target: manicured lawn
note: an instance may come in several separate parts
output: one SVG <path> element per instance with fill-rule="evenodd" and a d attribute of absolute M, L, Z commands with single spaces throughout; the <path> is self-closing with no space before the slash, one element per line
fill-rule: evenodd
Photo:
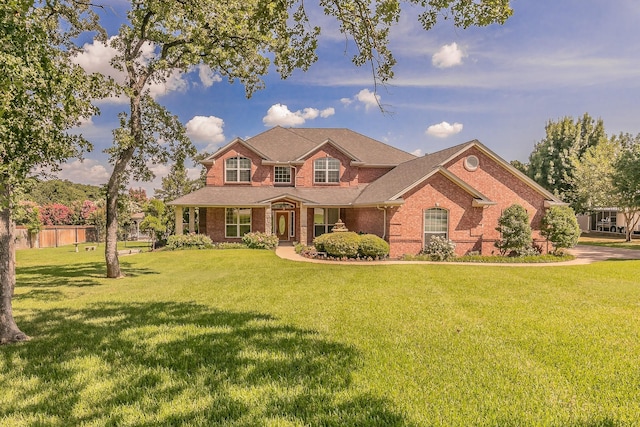
<path fill-rule="evenodd" d="M 602 246 L 616 248 L 620 248 L 640 250 L 640 236 L 636 235 L 632 235 L 632 242 L 625 242 L 625 236 L 620 234 L 607 235 L 603 234 L 597 234 L 591 235 L 587 234 L 583 234 L 580 239 L 579 243 L 594 246 Z"/>
<path fill-rule="evenodd" d="M 640 413 L 640 261 L 610 261 L 587 266 L 543 267 L 428 265 L 322 265 L 284 261 L 268 251 L 220 250 L 144 253 L 120 258 L 129 276 L 120 280 L 107 280 L 101 251 L 75 253 L 72 248 L 19 251 L 14 313 L 22 330 L 34 338 L 29 343 L 0 348 L 0 425 L 88 425 L 371 426 L 596 426 L 639 425 Z"/>

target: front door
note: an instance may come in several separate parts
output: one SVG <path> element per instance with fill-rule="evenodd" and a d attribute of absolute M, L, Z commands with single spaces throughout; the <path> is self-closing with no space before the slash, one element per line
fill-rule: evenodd
<path fill-rule="evenodd" d="M 276 220 L 275 224 L 276 228 L 276 235 L 280 241 L 285 241 L 289 240 L 289 220 L 290 216 L 288 211 L 280 212 L 276 212 Z"/>

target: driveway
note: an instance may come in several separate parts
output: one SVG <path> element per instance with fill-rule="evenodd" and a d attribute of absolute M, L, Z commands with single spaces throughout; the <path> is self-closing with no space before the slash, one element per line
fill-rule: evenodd
<path fill-rule="evenodd" d="M 603 261 L 615 259 L 618 260 L 636 260 L 640 259 L 640 250 L 604 247 L 600 246 L 578 245 L 570 250 L 568 251 L 576 257 L 576 261 L 582 261 L 581 264 L 587 264 L 598 261 Z"/>

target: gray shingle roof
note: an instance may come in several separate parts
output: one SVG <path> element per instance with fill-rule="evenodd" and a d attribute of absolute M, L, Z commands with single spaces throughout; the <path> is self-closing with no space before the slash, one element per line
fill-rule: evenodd
<path fill-rule="evenodd" d="M 370 204 L 383 202 L 392 200 L 391 198 L 432 172 L 440 166 L 452 156 L 474 142 L 471 141 L 408 161 L 399 165 L 366 187 L 356 201 L 357 204 Z"/>
<path fill-rule="evenodd" d="M 300 201 L 311 206 L 368 206 L 393 202 L 402 202 L 402 194 L 439 169 L 458 153 L 474 145 L 504 164 L 511 172 L 552 202 L 561 203 L 559 199 L 522 174 L 475 139 L 422 157 L 417 157 L 346 129 L 287 129 L 276 127 L 246 141 L 248 145 L 253 146 L 274 161 L 292 161 L 330 139 L 334 143 L 367 164 L 374 165 L 383 165 L 398 164 L 393 169 L 370 184 L 353 187 L 310 187 L 240 186 L 206 187 L 168 203 L 172 205 L 195 206 L 264 206 L 277 199 L 286 198 Z M 460 181 L 459 184 L 483 202 L 490 202 L 476 189 Z M 453 181 L 459 180 L 451 172 L 443 171 Z"/>
<path fill-rule="evenodd" d="M 320 146 L 328 140 L 332 141 L 336 146 L 351 154 L 366 165 L 396 165 L 414 159 L 414 155 L 348 129 L 340 128 L 284 128 L 277 126 L 247 140 L 247 145 L 251 146 L 268 157 L 268 160 L 279 162 L 290 162 L 300 160 L 302 156 Z"/>
<path fill-rule="evenodd" d="M 168 203 L 172 205 L 214 207 L 232 206 L 236 207 L 263 206 L 268 205 L 271 200 L 286 198 L 302 201 L 308 205 L 331 206 L 351 206 L 363 189 L 362 187 L 320 187 L 314 188 L 255 186 L 235 186 L 215 187 L 211 186 L 202 188 Z"/>

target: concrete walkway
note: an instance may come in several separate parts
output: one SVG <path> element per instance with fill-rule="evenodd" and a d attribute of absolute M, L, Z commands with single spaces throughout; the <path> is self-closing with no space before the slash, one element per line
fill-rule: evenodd
<path fill-rule="evenodd" d="M 574 260 L 554 263 L 480 263 L 458 262 L 446 262 L 447 265 L 501 266 L 506 267 L 544 267 L 578 265 L 584 265 L 599 261 L 612 260 L 640 260 L 640 250 L 622 249 L 594 246 L 579 245 L 568 251 L 576 257 Z M 301 256 L 295 252 L 294 246 L 278 246 L 276 250 L 276 255 L 283 259 L 300 262 L 321 263 L 352 265 L 378 265 L 419 264 L 443 264 L 443 263 L 424 261 L 400 261 L 396 260 L 376 261 L 339 261 L 312 259 Z"/>

